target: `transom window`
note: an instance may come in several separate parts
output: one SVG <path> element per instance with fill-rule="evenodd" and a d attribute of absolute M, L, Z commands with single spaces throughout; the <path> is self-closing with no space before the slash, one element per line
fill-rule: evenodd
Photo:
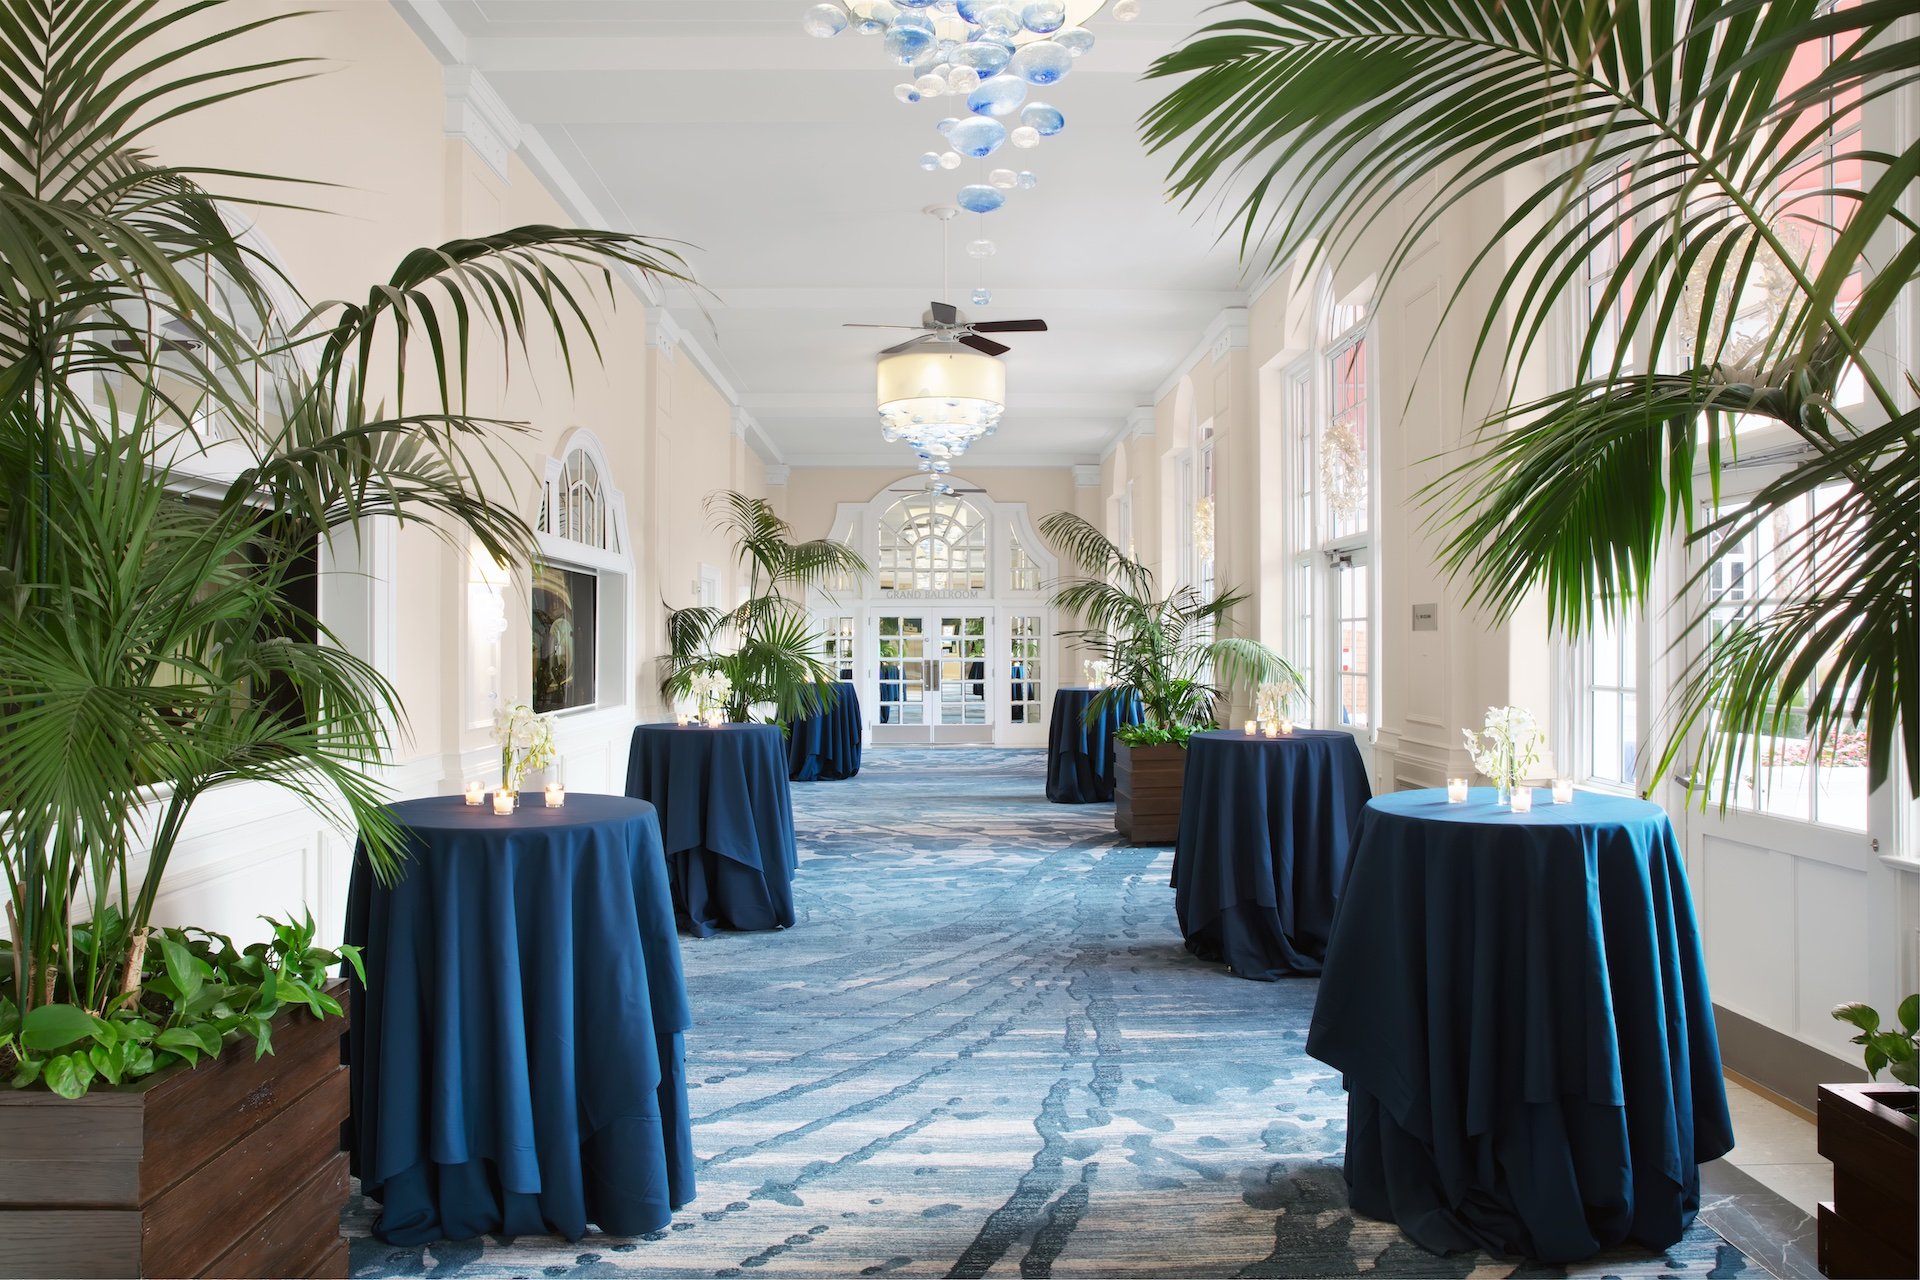
<path fill-rule="evenodd" d="M 618 537 L 610 520 L 600 469 L 594 459 L 581 449 L 573 449 L 564 459 L 558 478 L 553 482 L 542 509 L 541 530 L 568 541 L 604 550 L 619 552 Z"/>
<path fill-rule="evenodd" d="M 1028 592 L 1040 590 L 1040 578 L 1038 566 L 1028 554 L 1017 534 L 1009 534 L 1009 588 L 1017 592 Z"/>
<path fill-rule="evenodd" d="M 879 533 L 878 587 L 884 591 L 921 590 L 986 590 L 989 526 L 979 509 L 956 495 L 920 494 L 900 499 L 883 517 Z"/>

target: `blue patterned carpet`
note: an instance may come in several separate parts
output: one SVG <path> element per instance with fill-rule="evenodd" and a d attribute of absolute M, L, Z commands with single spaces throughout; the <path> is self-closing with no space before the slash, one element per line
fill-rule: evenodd
<path fill-rule="evenodd" d="M 666 1231 L 638 1240 L 487 1239 L 406 1249 L 355 1239 L 354 1276 L 1118 1276 L 1725 1277 L 1765 1273 L 1702 1224 L 1665 1256 L 1621 1250 L 1569 1271 L 1473 1256 L 1435 1257 L 1347 1210 L 1340 1173 L 1345 1100 L 1333 1073 L 1301 1052 L 1316 984 L 1242 982 L 1184 952 L 1173 918 L 1169 850 L 1116 847 L 1109 807 L 1047 804 L 1041 752 L 896 748 L 871 752 L 857 780 L 794 786 L 801 858 L 794 930 L 683 941 L 696 1027 L 687 1040 L 701 1194 Z M 372 1214 L 356 1202 L 346 1228 L 362 1237 Z"/>

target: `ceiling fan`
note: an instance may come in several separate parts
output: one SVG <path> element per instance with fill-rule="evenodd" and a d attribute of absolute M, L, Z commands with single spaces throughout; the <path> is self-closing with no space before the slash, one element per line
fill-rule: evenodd
<path fill-rule="evenodd" d="M 891 329 L 920 329 L 926 331 L 913 338 L 883 350 L 882 355 L 898 354 L 922 345 L 936 343 L 956 343 L 991 356 L 997 356 L 1011 350 L 1007 345 L 978 335 L 986 333 L 1022 332 L 1045 332 L 1049 328 L 1043 319 L 992 321 L 971 321 L 953 304 L 936 301 L 931 303 L 919 326 L 851 323 L 842 326 Z"/>

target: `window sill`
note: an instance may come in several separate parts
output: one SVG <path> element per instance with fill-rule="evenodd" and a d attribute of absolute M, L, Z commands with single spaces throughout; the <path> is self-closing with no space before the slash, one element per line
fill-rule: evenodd
<path fill-rule="evenodd" d="M 1893 854 L 1884 854 L 1879 856 L 1879 861 L 1884 865 L 1895 870 L 1920 877 L 1920 858 L 1909 857 Z"/>

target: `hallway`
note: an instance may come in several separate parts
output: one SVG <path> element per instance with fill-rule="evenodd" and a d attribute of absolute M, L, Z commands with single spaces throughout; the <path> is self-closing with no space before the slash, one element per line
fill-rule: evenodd
<path fill-rule="evenodd" d="M 1337 1077 L 1301 1052 L 1316 983 L 1242 981 L 1185 953 L 1173 920 L 1169 849 L 1116 846 L 1109 807 L 1046 804 L 1043 753 L 970 748 L 878 748 L 855 780 L 794 787 L 801 867 L 794 884 L 800 919 L 791 931 L 681 939 L 696 1024 L 686 1043 L 700 1193 L 666 1231 L 644 1239 L 472 1241 L 404 1250 L 356 1239 L 354 1275 L 947 1276 L 1102 1276 L 1561 1275 L 1561 1270 L 1471 1256 L 1437 1258 L 1408 1243 L 1394 1227 L 1350 1217 L 1340 1173 L 1346 1107 Z M 1623 1250 L 1591 1260 L 1568 1275 L 1765 1274 L 1698 1223 L 1665 1258 Z M 348 1230 L 363 1235 L 366 1219 L 356 1205 Z"/>

